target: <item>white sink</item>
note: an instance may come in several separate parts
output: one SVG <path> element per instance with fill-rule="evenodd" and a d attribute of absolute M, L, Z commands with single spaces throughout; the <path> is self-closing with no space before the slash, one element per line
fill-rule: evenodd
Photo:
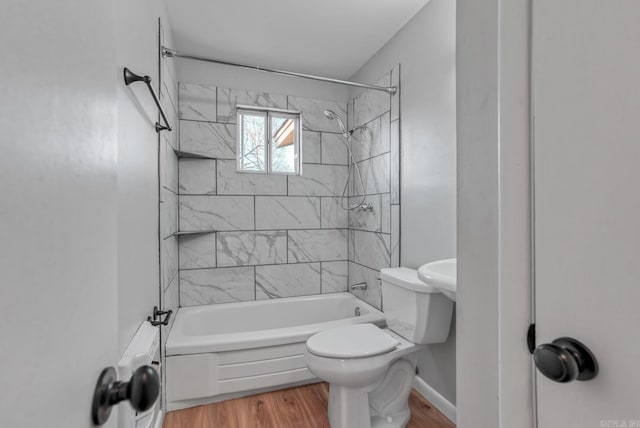
<path fill-rule="evenodd" d="M 442 260 L 425 264 L 418 269 L 418 276 L 420 280 L 429 285 L 440 290 L 445 295 L 454 301 L 456 301 L 456 287 L 457 265 L 457 258 Z"/>

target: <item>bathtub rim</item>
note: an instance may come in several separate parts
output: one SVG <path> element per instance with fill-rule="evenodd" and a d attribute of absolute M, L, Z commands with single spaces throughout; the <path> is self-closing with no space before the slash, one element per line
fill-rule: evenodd
<path fill-rule="evenodd" d="M 384 313 L 351 293 L 345 292 L 320 295 L 312 295 L 282 298 L 276 300 L 281 301 L 294 301 L 334 299 L 340 296 L 347 296 L 362 308 L 368 310 L 365 315 L 296 326 L 282 327 L 262 330 L 194 336 L 187 336 L 180 333 L 179 329 L 181 320 L 186 313 L 199 311 L 210 310 L 219 305 L 224 305 L 227 309 L 231 305 L 240 308 L 249 308 L 256 305 L 266 304 L 270 301 L 265 300 L 184 307 L 180 307 L 177 312 L 173 327 L 169 333 L 165 346 L 165 356 L 173 356 L 231 351 L 273 346 L 306 341 L 308 337 L 322 330 L 348 325 L 370 322 L 381 327 L 387 325 Z"/>

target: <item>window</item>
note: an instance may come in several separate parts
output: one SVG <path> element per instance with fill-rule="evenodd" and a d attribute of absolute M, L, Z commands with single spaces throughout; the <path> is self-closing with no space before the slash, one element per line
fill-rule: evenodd
<path fill-rule="evenodd" d="M 301 149 L 300 112 L 271 109 L 266 109 L 258 107 L 237 106 L 237 168 L 239 172 L 299 175 L 301 168 Z"/>

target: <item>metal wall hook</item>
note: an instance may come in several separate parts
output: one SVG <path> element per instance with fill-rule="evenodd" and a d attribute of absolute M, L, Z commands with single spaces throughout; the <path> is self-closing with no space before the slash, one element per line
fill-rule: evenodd
<path fill-rule="evenodd" d="M 155 369 L 150 366 L 142 366 L 135 371 L 128 382 L 117 381 L 116 370 L 112 367 L 105 368 L 101 373 L 95 388 L 92 406 L 92 415 L 93 423 L 99 426 L 104 424 L 108 420 L 113 406 L 122 401 L 128 400 L 133 408 L 140 413 L 149 410 L 154 404 L 158 397 L 160 389 L 160 382 L 158 374 Z"/>
<path fill-rule="evenodd" d="M 160 123 L 156 122 L 155 126 L 156 132 L 161 132 L 159 131 L 166 130 L 171 131 L 172 129 L 168 121 L 166 116 L 153 87 L 151 84 L 151 78 L 148 76 L 141 76 L 134 73 L 129 69 L 125 66 L 123 73 L 124 81 L 126 86 L 128 86 L 132 83 L 137 82 L 144 82 L 149 90 L 156 105 L 165 124 L 166 125 L 161 125 Z"/>

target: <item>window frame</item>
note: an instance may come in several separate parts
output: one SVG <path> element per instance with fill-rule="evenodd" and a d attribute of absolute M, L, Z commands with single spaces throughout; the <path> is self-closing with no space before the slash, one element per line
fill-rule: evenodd
<path fill-rule="evenodd" d="M 302 112 L 300 111 L 245 105 L 237 105 L 235 110 L 236 114 L 237 129 L 236 160 L 236 172 L 240 173 L 257 174 L 292 175 L 302 175 Z M 243 124 L 239 116 L 244 113 L 264 116 L 266 121 L 265 128 L 265 159 L 266 167 L 264 171 L 255 171 L 242 169 L 242 158 L 244 142 L 243 135 Z M 288 117 L 294 119 L 294 153 L 298 154 L 295 163 L 296 171 L 292 172 L 282 171 L 274 171 L 272 163 L 272 116 L 279 117 Z"/>

